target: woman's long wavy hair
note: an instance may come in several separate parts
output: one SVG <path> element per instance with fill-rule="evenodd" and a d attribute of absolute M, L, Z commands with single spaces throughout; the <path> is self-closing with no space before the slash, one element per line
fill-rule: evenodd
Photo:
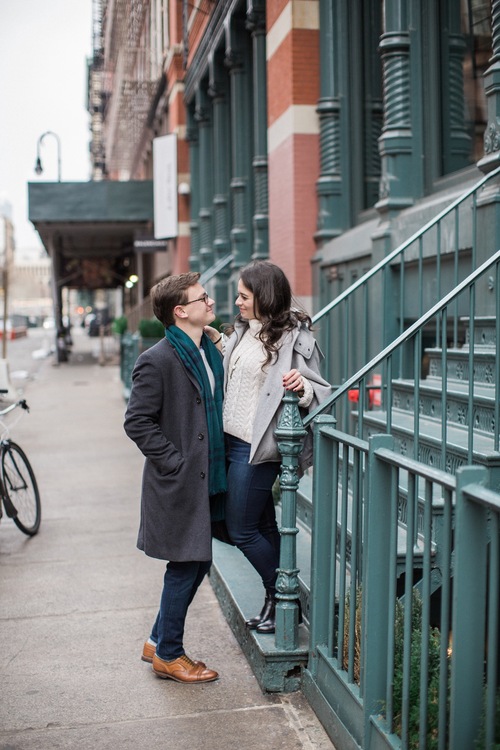
<path fill-rule="evenodd" d="M 293 329 L 301 323 L 310 328 L 312 322 L 310 317 L 304 310 L 292 309 L 292 294 L 289 282 L 283 271 L 276 265 L 268 261 L 253 261 L 242 269 L 240 273 L 240 278 L 245 287 L 254 294 L 254 312 L 262 324 L 259 337 L 266 351 L 267 356 L 264 366 L 269 364 L 277 357 L 281 339 L 284 333 Z M 243 320 L 238 313 L 236 320 Z"/>

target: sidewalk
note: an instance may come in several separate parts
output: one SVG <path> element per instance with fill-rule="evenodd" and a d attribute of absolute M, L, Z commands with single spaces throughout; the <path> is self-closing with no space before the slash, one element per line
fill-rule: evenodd
<path fill-rule="evenodd" d="M 205 581 L 191 606 L 186 627 L 186 651 L 220 673 L 218 682 L 189 686 L 157 678 L 139 656 L 156 612 L 163 579 L 164 563 L 146 557 L 135 548 L 139 516 L 139 494 L 143 460 L 136 446 L 123 434 L 124 401 L 117 362 L 98 365 L 96 340 L 76 332 L 71 361 L 54 367 L 52 358 L 45 361 L 24 394 L 32 411 L 13 428 L 13 438 L 26 450 L 36 474 L 42 498 L 42 523 L 40 533 L 30 540 L 5 516 L 0 523 L 0 750 L 98 750 L 123 748 L 133 750 L 218 750 L 225 748 L 243 750 L 332 750 L 333 746 L 302 693 L 263 694 L 220 609 L 209 582 Z"/>

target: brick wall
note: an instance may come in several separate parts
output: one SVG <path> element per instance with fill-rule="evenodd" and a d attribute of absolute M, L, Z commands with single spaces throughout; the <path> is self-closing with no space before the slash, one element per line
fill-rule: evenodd
<path fill-rule="evenodd" d="M 269 187 L 270 213 L 270 258 L 286 269 L 295 295 L 306 301 L 310 298 L 312 286 L 310 260 L 315 251 L 314 234 L 316 228 L 317 204 L 315 184 L 319 174 L 319 124 L 315 109 L 319 94 L 319 10 L 317 0 L 269 0 L 267 4 L 267 51 Z"/>

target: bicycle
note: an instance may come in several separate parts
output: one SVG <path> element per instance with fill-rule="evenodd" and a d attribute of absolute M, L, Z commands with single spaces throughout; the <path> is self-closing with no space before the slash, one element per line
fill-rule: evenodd
<path fill-rule="evenodd" d="M 20 446 L 8 438 L 9 428 L 0 420 L 5 429 L 0 442 L 0 519 L 2 515 L 2 503 L 8 518 L 12 518 L 17 527 L 28 536 L 34 536 L 39 530 L 41 519 L 41 505 L 40 496 L 35 476 L 30 463 L 25 453 Z M 29 408 L 26 400 L 22 399 L 0 410 L 0 418 L 18 407 L 29 412 Z M 0 390 L 0 394 L 7 391 Z"/>

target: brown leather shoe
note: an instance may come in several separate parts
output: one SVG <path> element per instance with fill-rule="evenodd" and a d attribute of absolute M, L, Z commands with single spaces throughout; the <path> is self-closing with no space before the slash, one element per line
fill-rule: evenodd
<path fill-rule="evenodd" d="M 213 681 L 217 679 L 219 675 L 216 671 L 208 669 L 205 665 L 193 661 L 185 654 L 175 660 L 169 661 L 162 660 L 155 654 L 152 661 L 152 668 L 156 675 L 165 679 L 171 679 L 178 682 L 185 683 L 196 683 Z"/>
<path fill-rule="evenodd" d="M 142 653 L 141 658 L 144 662 L 152 663 L 154 654 L 155 656 L 156 646 L 148 641 L 147 640 L 144 644 Z"/>
<path fill-rule="evenodd" d="M 144 662 L 152 663 L 156 650 L 156 645 L 146 641 L 144 644 L 142 653 L 141 658 Z M 193 660 L 195 664 L 198 664 L 205 668 L 206 664 L 203 662 L 198 660 Z"/>

